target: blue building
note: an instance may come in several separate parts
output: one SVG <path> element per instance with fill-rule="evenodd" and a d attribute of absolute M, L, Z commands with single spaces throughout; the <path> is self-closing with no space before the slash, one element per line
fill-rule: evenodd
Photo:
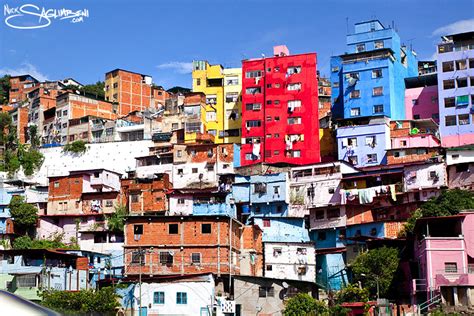
<path fill-rule="evenodd" d="M 387 163 L 387 159 L 386 154 L 388 149 L 391 149 L 390 131 L 389 120 L 382 118 L 373 119 L 366 125 L 341 126 L 337 130 L 337 134 L 338 160 L 346 161 L 357 167 L 373 166 Z"/>
<path fill-rule="evenodd" d="M 393 28 L 385 28 L 378 19 L 355 24 L 355 33 L 347 35 L 347 52 L 343 55 L 331 57 L 332 111 L 334 118 L 354 120 L 376 116 L 385 116 L 395 120 L 405 119 L 405 108 L 404 93 L 405 87 L 404 78 L 418 76 L 418 70 L 416 55 L 411 49 L 401 44 L 400 37 Z"/>
<path fill-rule="evenodd" d="M 309 237 L 308 231 L 305 226 L 305 222 L 304 218 L 274 218 L 254 217 L 253 220 L 255 225 L 257 225 L 261 228 L 263 232 L 262 237 L 262 242 L 275 242 L 298 243 L 306 243 L 311 241 Z"/>
<path fill-rule="evenodd" d="M 7 191 L 4 186 L 1 186 L 0 189 L 0 235 L 4 236 L 8 234 L 7 227 L 7 222 L 11 225 L 9 208 L 8 207 L 12 196 Z"/>
<path fill-rule="evenodd" d="M 288 174 L 283 173 L 275 173 L 260 175 L 254 175 L 248 176 L 236 175 L 232 188 L 231 198 L 232 202 L 236 204 L 238 213 L 244 217 L 262 216 L 285 217 L 288 213 L 288 204 L 289 200 L 288 191 Z"/>

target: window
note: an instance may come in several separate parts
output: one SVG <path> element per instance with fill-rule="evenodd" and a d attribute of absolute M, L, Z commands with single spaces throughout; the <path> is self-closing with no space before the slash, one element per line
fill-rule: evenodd
<path fill-rule="evenodd" d="M 280 117 L 279 116 L 275 116 L 274 119 L 276 121 L 280 121 Z M 277 137 L 276 135 L 275 137 Z"/>
<path fill-rule="evenodd" d="M 248 87 L 250 88 L 246 88 L 246 94 L 257 94 L 261 93 L 261 88 L 259 87 Z"/>
<path fill-rule="evenodd" d="M 279 155 L 280 151 L 279 153 L 279 150 L 275 150 L 274 152 L 274 156 Z"/>
<path fill-rule="evenodd" d="M 416 114 L 412 117 L 415 119 L 420 119 L 420 115 L 418 114 Z"/>
<path fill-rule="evenodd" d="M 165 304 L 165 293 L 163 292 L 154 292 L 153 299 L 153 304 Z"/>
<path fill-rule="evenodd" d="M 350 111 L 350 115 L 353 116 L 360 116 L 360 108 L 352 108 Z"/>
<path fill-rule="evenodd" d="M 456 120 L 456 116 L 454 115 L 450 115 L 452 116 L 446 116 L 445 119 L 445 126 L 455 126 L 457 124 Z"/>
<path fill-rule="evenodd" d="M 366 145 L 372 147 L 372 148 L 375 147 L 376 143 L 376 136 L 366 136 L 365 141 Z"/>
<path fill-rule="evenodd" d="M 375 105 L 374 108 L 374 112 L 375 114 L 379 113 L 383 113 L 384 112 L 384 108 L 383 105 Z"/>
<path fill-rule="evenodd" d="M 259 297 L 261 298 L 270 297 L 274 297 L 274 288 L 272 287 L 259 287 Z"/>
<path fill-rule="evenodd" d="M 274 191 L 274 195 L 280 195 L 280 187 L 279 186 L 275 186 L 273 187 Z"/>
<path fill-rule="evenodd" d="M 268 271 L 272 271 L 272 265 L 266 265 L 266 270 Z"/>
<path fill-rule="evenodd" d="M 245 160 L 254 160 L 258 158 L 251 153 L 246 153 L 245 156 Z"/>
<path fill-rule="evenodd" d="M 187 304 L 187 293 L 185 292 L 177 292 L 176 295 L 176 304 L 181 305 Z"/>
<path fill-rule="evenodd" d="M 418 99 L 412 99 L 412 104 L 413 106 L 418 105 Z"/>
<path fill-rule="evenodd" d="M 373 90 L 373 94 L 371 95 L 375 96 L 379 96 L 383 95 L 383 87 L 374 87 Z"/>
<path fill-rule="evenodd" d="M 206 121 L 211 122 L 217 121 L 215 120 L 217 119 L 216 112 L 214 111 L 209 111 L 211 112 L 206 112 Z"/>
<path fill-rule="evenodd" d="M 457 263 L 447 262 L 445 264 L 445 272 L 448 273 L 457 273 Z"/>
<path fill-rule="evenodd" d="M 453 97 L 448 97 L 450 98 L 445 98 L 444 100 L 444 104 L 445 108 L 447 108 L 454 107 L 455 105 L 455 98 Z"/>
<path fill-rule="evenodd" d="M 377 154 L 367 154 L 367 163 L 377 163 Z"/>
<path fill-rule="evenodd" d="M 445 72 L 449 72 L 454 71 L 454 62 L 452 61 L 446 61 L 448 62 L 443 62 L 442 65 L 442 71 Z"/>
<path fill-rule="evenodd" d="M 453 89 L 455 88 L 455 84 L 454 79 L 451 79 L 447 80 L 443 80 L 443 88 L 444 90 Z"/>
<path fill-rule="evenodd" d="M 225 102 L 229 103 L 230 102 L 237 102 L 238 100 L 238 94 L 240 93 L 236 92 L 228 92 L 230 93 L 226 93 L 226 98 Z"/>
<path fill-rule="evenodd" d="M 467 78 L 465 77 L 463 78 L 458 78 L 456 79 L 457 87 L 458 88 L 462 88 L 467 87 Z"/>
<path fill-rule="evenodd" d="M 360 98 L 360 90 L 354 90 L 350 92 L 350 98 Z"/>
<path fill-rule="evenodd" d="M 333 82 L 332 84 L 333 88 L 339 88 L 339 82 Z"/>
<path fill-rule="evenodd" d="M 274 70 L 274 72 L 279 72 L 280 71 L 280 67 L 275 67 Z"/>
<path fill-rule="evenodd" d="M 271 223 L 269 219 L 263 219 L 263 227 L 271 227 Z"/>
<path fill-rule="evenodd" d="M 139 264 L 144 265 L 145 263 L 145 255 L 144 251 L 133 251 L 132 254 L 132 258 L 131 263 L 134 264 Z"/>
<path fill-rule="evenodd" d="M 435 171 L 429 171 L 428 178 L 433 180 L 438 179 L 438 173 Z"/>
<path fill-rule="evenodd" d="M 138 203 L 139 201 L 139 194 L 132 194 L 130 195 L 131 201 L 131 203 Z"/>
<path fill-rule="evenodd" d="M 228 85 L 238 85 L 239 83 L 238 77 L 236 76 L 234 77 L 227 77 L 225 80 L 225 84 Z"/>
<path fill-rule="evenodd" d="M 462 164 L 456 164 L 456 173 L 468 172 L 469 170 L 469 163 L 466 163 Z M 454 159 L 454 154 L 453 157 Z"/>
<path fill-rule="evenodd" d="M 113 205 L 113 200 L 106 200 L 105 205 L 107 207 L 112 207 Z"/>
<path fill-rule="evenodd" d="M 469 59 L 469 68 L 473 69 L 474 67 L 474 58 L 470 58 L 472 59 Z"/>
<path fill-rule="evenodd" d="M 178 224 L 169 224 L 168 227 L 169 234 L 178 234 Z"/>
<path fill-rule="evenodd" d="M 359 80 L 360 76 L 359 78 L 359 73 L 357 72 L 352 72 L 354 73 L 349 73 L 348 76 L 348 78 L 351 78 Z"/>
<path fill-rule="evenodd" d="M 287 70 L 287 74 L 289 75 L 296 74 L 301 72 L 301 66 L 295 66 L 291 67 L 288 67 Z"/>
<path fill-rule="evenodd" d="M 279 136 L 280 138 L 279 133 L 275 133 L 274 136 L 274 138 L 279 138 Z M 277 121 L 276 118 L 275 121 Z"/>
<path fill-rule="evenodd" d="M 404 157 L 405 155 L 405 151 L 395 151 L 394 153 L 394 157 L 398 158 L 399 157 Z"/>
<path fill-rule="evenodd" d="M 257 70 L 255 71 L 247 71 L 245 75 L 247 79 L 248 78 L 258 78 L 262 76 L 262 72 L 261 70 Z"/>
<path fill-rule="evenodd" d="M 60 184 L 59 181 L 55 181 L 54 184 L 54 188 L 59 188 Z"/>
<path fill-rule="evenodd" d="M 348 158 L 349 162 L 353 165 L 357 165 L 358 163 L 358 158 L 355 154 L 355 156 L 349 156 Z"/>
<path fill-rule="evenodd" d="M 249 120 L 247 121 L 246 122 L 246 126 L 247 128 L 256 127 L 260 127 L 261 125 L 261 121 L 259 120 Z"/>
<path fill-rule="evenodd" d="M 331 68 L 331 72 L 338 72 L 339 71 L 339 67 L 336 66 Z"/>
<path fill-rule="evenodd" d="M 134 235 L 142 235 L 143 233 L 143 225 L 139 224 L 140 225 L 136 225 L 132 226 L 134 227 Z"/>
<path fill-rule="evenodd" d="M 469 114 L 460 114 L 459 116 L 458 114 L 458 119 L 459 125 L 469 125 L 470 123 Z"/>
<path fill-rule="evenodd" d="M 183 198 L 178 198 L 177 200 L 177 204 L 180 205 L 184 205 L 185 203 L 185 199 Z"/>
<path fill-rule="evenodd" d="M 326 232 L 319 232 L 318 235 L 317 239 L 320 240 L 326 240 Z"/>
<path fill-rule="evenodd" d="M 173 264 L 173 254 L 168 251 L 161 251 L 163 252 L 159 252 L 159 258 L 160 264 L 165 265 Z"/>
<path fill-rule="evenodd" d="M 372 71 L 372 78 L 374 79 L 383 77 L 382 76 L 382 69 L 375 69 L 373 70 Z"/>
<path fill-rule="evenodd" d="M 340 212 L 338 208 L 331 208 L 333 209 L 328 209 L 327 212 L 327 218 L 330 219 L 336 218 L 340 217 Z"/>
<path fill-rule="evenodd" d="M 200 264 L 201 262 L 201 253 L 192 253 L 191 256 L 191 262 L 194 264 Z"/>
<path fill-rule="evenodd" d="M 292 91 L 301 90 L 301 83 L 290 83 L 289 85 L 288 83 L 287 89 L 288 91 Z"/>
<path fill-rule="evenodd" d="M 402 147 L 406 147 L 407 145 L 407 141 L 405 140 L 401 140 L 400 143 L 401 148 Z"/>
<path fill-rule="evenodd" d="M 472 75 L 470 78 L 470 86 L 473 87 L 474 87 L 474 78 Z"/>
<path fill-rule="evenodd" d="M 381 39 L 380 41 L 375 41 L 374 45 L 375 47 L 375 49 L 380 49 L 384 48 L 384 43 Z"/>
<path fill-rule="evenodd" d="M 211 234 L 212 227 L 211 224 L 207 223 L 205 224 L 201 224 L 201 233 L 204 234 Z"/>
<path fill-rule="evenodd" d="M 364 52 L 365 50 L 365 44 L 357 44 L 356 47 L 356 53 Z"/>
<path fill-rule="evenodd" d="M 467 62 L 464 58 L 463 60 L 459 60 L 455 61 L 456 66 L 456 70 L 466 70 L 467 68 Z"/>
<path fill-rule="evenodd" d="M 289 157 L 296 158 L 300 158 L 301 156 L 301 151 L 299 150 L 291 150 L 293 151 L 289 151 Z"/>
<path fill-rule="evenodd" d="M 287 120 L 288 125 L 292 125 L 301 124 L 301 117 L 289 117 Z"/>
<path fill-rule="evenodd" d="M 301 100 L 292 100 L 288 101 L 288 108 L 291 109 L 301 107 Z"/>
<path fill-rule="evenodd" d="M 68 110 L 63 110 L 62 114 L 63 116 L 67 116 L 68 112 Z"/>
<path fill-rule="evenodd" d="M 347 145 L 353 147 L 357 147 L 357 138 L 348 138 L 347 141 Z"/>
<path fill-rule="evenodd" d="M 263 183 L 259 182 L 254 184 L 254 193 L 266 193 L 267 191 L 267 187 L 266 183 Z"/>

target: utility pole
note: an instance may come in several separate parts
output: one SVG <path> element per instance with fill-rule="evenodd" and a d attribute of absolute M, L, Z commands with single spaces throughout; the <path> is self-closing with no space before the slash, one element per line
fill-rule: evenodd
<path fill-rule="evenodd" d="M 142 250 L 140 246 L 139 248 L 139 316 L 141 316 L 142 306 Z"/>

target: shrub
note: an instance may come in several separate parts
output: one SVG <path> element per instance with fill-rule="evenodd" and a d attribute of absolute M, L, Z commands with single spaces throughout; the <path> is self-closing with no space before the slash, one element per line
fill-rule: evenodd
<path fill-rule="evenodd" d="M 81 140 L 80 140 L 69 143 L 63 146 L 63 152 L 66 152 L 78 154 L 82 154 L 86 152 L 87 151 L 87 147 L 85 142 Z"/>

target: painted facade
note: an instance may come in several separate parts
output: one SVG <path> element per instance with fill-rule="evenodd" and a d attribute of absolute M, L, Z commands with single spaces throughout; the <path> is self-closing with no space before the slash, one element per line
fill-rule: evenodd
<path fill-rule="evenodd" d="M 437 77 L 436 73 L 427 75 L 409 78 L 405 78 L 405 105 L 406 119 L 410 120 L 415 119 L 432 119 L 439 124 L 438 86 Z"/>

